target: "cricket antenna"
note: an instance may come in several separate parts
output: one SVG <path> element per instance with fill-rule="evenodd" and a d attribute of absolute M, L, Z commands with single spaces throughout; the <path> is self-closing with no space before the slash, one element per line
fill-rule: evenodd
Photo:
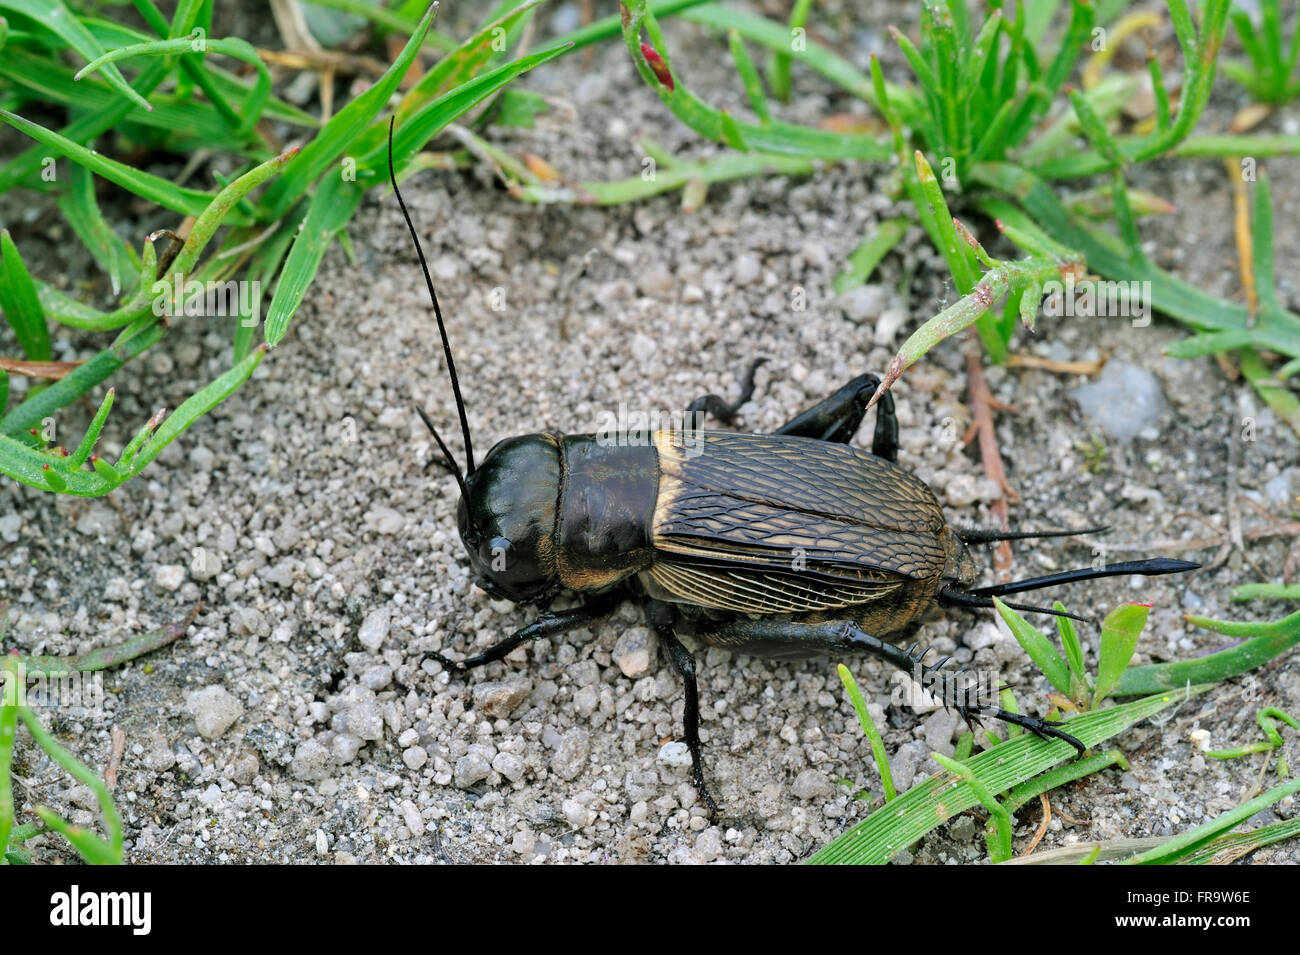
<path fill-rule="evenodd" d="M 464 477 L 460 468 L 430 419 L 421 407 L 416 406 L 417 412 L 430 432 L 444 457 L 444 461 L 456 480 L 463 499 L 468 501 L 468 493 Z"/>
<path fill-rule="evenodd" d="M 432 433 L 448 464 L 457 479 L 462 495 L 467 497 L 465 479 L 474 473 L 476 467 L 472 450 L 472 444 L 465 406 L 444 321 L 435 292 L 429 268 L 409 212 L 400 192 L 395 174 L 393 160 L 393 133 L 396 116 L 390 118 L 388 134 L 388 165 L 391 184 L 415 247 L 435 313 L 462 429 L 467 460 L 467 467 L 463 476 L 453 457 L 424 412 L 419 412 Z"/>

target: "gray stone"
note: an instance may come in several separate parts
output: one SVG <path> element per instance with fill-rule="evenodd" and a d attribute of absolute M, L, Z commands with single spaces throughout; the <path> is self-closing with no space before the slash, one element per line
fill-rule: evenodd
<path fill-rule="evenodd" d="M 376 506 L 366 513 L 365 518 L 367 525 L 380 534 L 389 535 L 396 534 L 401 531 L 405 524 L 405 519 L 401 513 L 391 508 L 384 506 Z"/>
<path fill-rule="evenodd" d="M 179 565 L 168 564 L 156 566 L 154 570 L 154 579 L 157 586 L 164 591 L 173 592 L 179 589 L 185 578 L 185 570 Z"/>
<path fill-rule="evenodd" d="M 644 676 L 648 673 L 654 660 L 657 647 L 657 639 L 647 627 L 632 627 L 620 634 L 613 651 L 613 659 L 625 676 L 634 679 Z"/>
<path fill-rule="evenodd" d="M 492 761 L 492 769 L 511 782 L 517 782 L 523 778 L 526 768 L 524 760 L 516 754 L 501 752 Z"/>
<path fill-rule="evenodd" d="M 676 281 L 671 272 L 661 265 L 654 265 L 638 271 L 635 280 L 638 291 L 645 297 L 660 299 L 665 299 L 671 297 Z"/>
<path fill-rule="evenodd" d="M 298 745 L 290 764 L 290 772 L 294 778 L 304 781 L 317 781 L 325 778 L 334 767 L 334 759 L 329 748 L 317 738 L 313 738 Z"/>
<path fill-rule="evenodd" d="M 337 762 L 344 765 L 352 762 L 355 758 L 364 744 L 360 737 L 347 733 L 337 733 L 331 741 L 330 748 Z"/>
<path fill-rule="evenodd" d="M 243 713 L 244 709 L 240 701 L 221 686 L 212 685 L 193 692 L 187 697 L 187 708 L 194 719 L 197 730 L 202 737 L 209 740 L 217 739 L 226 732 Z"/>
<path fill-rule="evenodd" d="M 10 543 L 15 542 L 19 539 L 19 534 L 22 524 L 22 516 L 16 513 L 11 513 L 0 517 L 0 539 Z M 77 527 L 79 532 L 97 534 L 100 532 L 83 530 L 79 520 Z"/>
<path fill-rule="evenodd" d="M 372 652 L 376 651 L 381 647 L 389 632 L 390 622 L 390 611 L 386 608 L 380 608 L 370 612 L 364 619 L 358 632 L 358 639 L 361 644 Z"/>
<path fill-rule="evenodd" d="M 661 765 L 673 769 L 682 769 L 689 768 L 692 763 L 691 755 L 686 743 L 679 741 L 671 741 L 662 745 L 655 760 Z"/>
<path fill-rule="evenodd" d="M 403 751 L 402 757 L 403 761 L 408 768 L 414 771 L 418 771 L 425 765 L 428 760 L 428 752 L 422 747 L 417 745 L 410 747 Z"/>
<path fill-rule="evenodd" d="M 1151 371 L 1120 361 L 1110 361 L 1096 381 L 1083 384 L 1072 390 L 1071 395 L 1087 418 L 1117 440 L 1128 442 L 1148 429 L 1154 430 L 1158 419 L 1167 409 L 1167 404 L 1156 376 Z"/>
<path fill-rule="evenodd" d="M 486 682 L 474 685 L 471 692 L 474 709 L 494 719 L 508 717 L 527 697 L 531 688 L 526 682 Z"/>
<path fill-rule="evenodd" d="M 734 280 L 738 286 L 747 286 L 756 282 L 761 276 L 762 269 L 761 264 L 757 256 L 749 252 L 745 252 L 738 256 L 735 263 Z"/>
<path fill-rule="evenodd" d="M 335 712 L 330 722 L 331 728 L 340 733 L 348 733 L 366 741 L 380 740 L 383 733 L 383 717 L 382 708 L 373 691 L 363 686 L 354 685 L 338 696 L 331 698 L 330 703 Z"/>
<path fill-rule="evenodd" d="M 213 549 L 201 546 L 195 548 L 193 554 L 190 566 L 190 575 L 193 580 L 201 582 L 209 580 L 215 577 L 221 572 L 223 564 L 220 554 Z"/>
<path fill-rule="evenodd" d="M 562 813 L 567 821 L 576 829 L 582 829 L 592 824 L 596 818 L 596 813 L 576 800 L 570 799 L 562 801 L 561 809 Z"/>
<path fill-rule="evenodd" d="M 657 773 L 649 771 L 630 771 L 625 775 L 624 788 L 628 799 L 634 803 L 648 801 L 658 794 L 660 783 Z"/>
<path fill-rule="evenodd" d="M 563 780 L 572 780 L 584 769 L 590 749 L 589 733 L 581 727 L 575 727 L 562 735 L 551 758 L 551 769 Z"/>
<path fill-rule="evenodd" d="M 455 765 L 453 781 L 457 788 L 464 789 L 481 781 L 487 777 L 492 770 L 490 762 L 480 753 L 472 751 L 459 759 Z"/>
<path fill-rule="evenodd" d="M 832 791 L 832 785 L 825 773 L 812 769 L 806 769 L 799 773 L 792 784 L 791 789 L 795 796 L 805 800 L 829 796 Z"/>
<path fill-rule="evenodd" d="M 882 285 L 862 285 L 847 291 L 836 298 L 834 303 L 850 321 L 859 324 L 874 324 L 888 304 L 889 294 Z"/>

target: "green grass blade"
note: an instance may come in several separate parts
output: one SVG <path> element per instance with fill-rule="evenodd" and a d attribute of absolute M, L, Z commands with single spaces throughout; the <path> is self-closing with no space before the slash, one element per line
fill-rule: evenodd
<path fill-rule="evenodd" d="M 995 607 L 1017 641 L 1056 689 L 1069 695 L 1071 687 L 1069 667 L 1048 638 L 1026 621 L 1022 616 L 995 597 L 994 602 Z"/>
<path fill-rule="evenodd" d="M 1070 688 L 1067 695 L 1075 702 L 1081 704 L 1086 700 L 1088 691 L 1088 680 L 1084 664 L 1082 645 L 1078 637 L 1072 620 L 1064 616 L 1056 616 L 1055 621 L 1070 675 Z M 1054 610 L 1064 613 L 1066 609 L 1059 600 L 1053 603 Z"/>
<path fill-rule="evenodd" d="M 358 183 L 346 181 L 335 174 L 324 178 L 310 204 L 306 215 L 289 251 L 266 317 L 264 339 L 272 348 L 284 338 L 290 323 L 318 270 L 329 245 L 338 231 L 345 226 L 359 206 L 365 192 Z"/>
<path fill-rule="evenodd" d="M 991 861 L 995 863 L 1006 861 L 1012 857 L 1012 821 L 1010 813 L 982 783 L 968 765 L 939 753 L 932 753 L 932 758 L 945 769 L 961 778 L 970 788 L 990 815 L 989 828 L 987 842 Z"/>
<path fill-rule="evenodd" d="M 748 53 L 738 32 L 733 29 L 728 32 L 728 41 L 732 57 L 753 110 L 763 123 L 769 123 L 772 118 L 762 81 L 754 64 Z"/>
<path fill-rule="evenodd" d="M 847 92 L 881 109 L 882 103 L 874 90 L 870 77 L 828 48 L 808 38 L 805 49 L 791 50 L 790 34 L 786 25 L 711 3 L 684 12 L 683 18 L 721 32 L 734 30 L 745 39 L 759 44 L 778 54 L 786 55 L 841 87 Z M 910 122 L 919 105 L 914 94 L 899 86 L 887 84 L 888 94 Z M 664 18 L 663 5 L 651 5 L 657 16 Z"/>
<path fill-rule="evenodd" d="M 672 89 L 656 75 L 641 48 L 641 30 L 644 26 L 665 69 L 671 71 L 671 60 L 653 17 L 649 15 L 645 0 L 633 0 L 623 32 L 625 44 L 634 65 L 645 82 L 683 123 L 707 139 L 722 143 L 740 141 L 751 150 L 789 156 L 825 159 L 860 159 L 883 161 L 891 154 L 888 145 L 870 136 L 835 132 L 776 121 L 766 125 L 740 123 L 701 100 L 677 78 Z"/>
<path fill-rule="evenodd" d="M 300 152 L 295 160 L 267 192 L 262 204 L 269 219 L 279 218 L 328 167 L 336 162 L 338 158 L 381 111 L 410 67 L 421 47 L 437 8 L 431 3 L 402 51 L 385 72 L 372 86 L 341 109 Z"/>
<path fill-rule="evenodd" d="M 884 380 L 877 393 L 882 394 L 913 364 L 940 342 L 973 324 L 990 310 L 992 306 L 1012 289 L 1059 278 L 1065 271 L 1077 268 L 1070 259 L 1027 259 L 1014 262 L 1006 262 L 985 274 L 973 291 L 922 324 L 904 343 L 890 363 Z"/>
<path fill-rule="evenodd" d="M 3 662 L 3 679 L 0 684 L 4 691 L 0 695 L 0 857 L 7 852 L 14 819 L 14 807 L 11 770 L 18 718 L 17 692 L 20 675 L 17 660 L 10 657 Z"/>
<path fill-rule="evenodd" d="M 88 458 L 95 446 L 114 401 L 115 395 L 115 388 L 110 388 L 106 394 L 84 437 L 68 460 L 69 467 L 75 470 L 79 470 L 81 466 Z"/>
<path fill-rule="evenodd" d="M 163 56 L 196 52 L 195 45 L 202 44 L 201 52 L 213 52 L 246 62 L 254 67 L 257 77 L 241 108 L 242 115 L 235 134 L 243 136 L 261 119 L 262 109 L 270 94 L 271 82 L 270 71 L 250 43 L 240 38 L 205 38 L 200 41 L 188 38 L 145 41 L 106 52 L 91 61 L 73 77 L 78 80 L 118 60 L 136 56 Z"/>
<path fill-rule="evenodd" d="M 918 149 L 914 154 L 914 161 L 923 196 L 934 216 L 934 231 L 932 238 L 948 265 L 959 293 L 965 296 L 973 290 L 979 278 L 971 248 L 958 234 L 942 190 L 930 165 L 923 154 Z"/>
<path fill-rule="evenodd" d="M 1232 622 L 1192 616 L 1187 618 L 1191 623 L 1228 636 L 1244 638 L 1244 642 L 1234 647 L 1191 660 L 1131 667 L 1123 674 L 1113 692 L 1115 696 L 1143 695 L 1166 690 L 1178 690 L 1187 685 L 1212 683 L 1247 672 L 1279 656 L 1300 642 L 1300 611 L 1275 622 Z"/>
<path fill-rule="evenodd" d="M 297 234 L 296 224 L 301 222 L 305 213 L 306 202 L 293 208 L 279 227 L 271 236 L 260 242 L 249 263 L 248 272 L 250 279 L 257 282 L 257 298 L 252 304 L 253 315 L 263 314 L 262 301 L 266 290 L 272 288 L 283 262 Z M 244 359 L 252 349 L 257 329 L 257 323 L 250 321 L 239 321 L 235 326 L 232 350 L 232 362 L 236 363 Z"/>
<path fill-rule="evenodd" d="M 783 102 L 789 102 L 791 91 L 791 55 L 787 52 L 774 50 L 771 59 L 769 75 L 773 95 Z M 792 51 L 795 30 L 804 30 L 812 4 L 811 0 L 796 0 L 792 8 L 787 31 L 787 45 Z"/>
<path fill-rule="evenodd" d="M 83 115 L 62 129 L 62 136 L 67 140 L 80 143 L 90 140 L 116 125 L 135 108 L 129 100 L 119 98 L 107 108 Z M 0 167 L 0 194 L 20 183 L 30 188 L 39 188 L 39 180 L 33 181 L 32 177 L 41 167 L 48 154 L 47 150 L 35 145 Z M 153 64 L 137 77 L 133 87 L 149 93 L 160 84 L 169 72 L 168 64 L 160 61 Z"/>
<path fill-rule="evenodd" d="M 278 156 L 261 164 L 246 172 L 221 189 L 196 219 L 189 234 L 169 269 L 169 274 L 173 276 L 188 276 L 194 268 L 203 250 L 221 225 L 228 223 L 238 203 L 253 190 L 270 181 L 291 165 L 298 152 L 297 147 L 293 147 Z"/>
<path fill-rule="evenodd" d="M 19 716 L 34 740 L 52 759 L 77 780 L 90 788 L 96 795 L 109 839 L 107 845 L 117 863 L 121 863 L 123 838 L 122 821 L 111 795 L 104 781 L 88 767 L 60 745 L 41 723 L 34 713 L 22 706 L 19 710 Z"/>
<path fill-rule="evenodd" d="M 1240 371 L 1270 408 L 1300 436 L 1300 400 L 1287 386 L 1283 385 L 1263 362 L 1256 350 L 1247 348 L 1237 352 Z M 1262 309 L 1260 325 L 1264 323 L 1264 317 L 1281 311 L 1276 309 Z"/>
<path fill-rule="evenodd" d="M 379 26 L 404 34 L 411 35 L 419 29 L 419 21 L 405 16 L 389 8 L 361 0 L 303 0 L 312 5 L 336 10 L 367 19 Z M 455 51 L 458 45 L 455 40 L 435 30 L 429 29 L 425 37 L 425 43 L 428 47 L 446 52 Z"/>
<path fill-rule="evenodd" d="M 853 676 L 846 666 L 840 663 L 837 667 L 837 672 L 844 686 L 857 715 L 864 734 L 869 742 L 876 765 L 881 777 L 885 801 L 889 802 L 897 796 L 897 792 L 883 741 L 867 707 L 866 702 Z"/>
<path fill-rule="evenodd" d="M 200 609 L 197 605 L 186 617 L 174 623 L 127 640 L 114 646 L 97 648 L 72 656 L 34 656 L 21 658 L 28 678 L 57 678 L 73 672 L 94 672 L 123 664 L 176 641 L 186 632 Z"/>
<path fill-rule="evenodd" d="M 912 220 L 904 217 L 898 217 L 883 221 L 849 256 L 846 269 L 838 274 L 833 281 L 833 290 L 837 295 L 866 283 L 879 263 L 901 240 Z"/>
<path fill-rule="evenodd" d="M 1199 849 L 1194 850 L 1179 860 L 1179 864 L 1190 865 L 1215 864 L 1229 864 L 1262 847 L 1300 836 L 1300 816 L 1288 820 L 1264 826 L 1248 832 L 1220 836 Z"/>
<path fill-rule="evenodd" d="M 1114 690 L 1132 659 L 1136 646 L 1149 614 L 1149 605 L 1130 603 L 1116 608 L 1109 613 L 1103 621 L 1100 639 L 1098 670 L 1092 702 L 1094 708 Z"/>
<path fill-rule="evenodd" d="M 496 58 L 504 55 L 504 51 L 498 50 L 504 38 L 507 48 L 517 30 L 531 17 L 533 10 L 542 0 L 525 0 L 515 8 L 496 15 L 494 10 L 477 32 L 427 71 L 405 95 L 397 113 L 399 126 L 405 125 L 410 115 L 436 97 L 468 81 Z"/>
<path fill-rule="evenodd" d="M 1063 764 L 1011 789 L 1007 797 L 1008 808 L 1012 813 L 1038 796 L 1066 784 L 1116 765 L 1127 772 L 1129 765 L 1122 753 L 1115 748 Z"/>
<path fill-rule="evenodd" d="M 28 398 L 8 413 L 0 423 L 0 435 L 24 434 L 28 429 L 38 426 L 45 417 L 51 416 L 109 377 L 127 362 L 163 338 L 167 330 L 161 322 L 154 321 L 145 332 L 134 337 L 120 349 L 112 346 L 104 349 L 60 380 L 53 383 L 38 394 Z M 9 462 L 6 457 L 4 439 L 0 437 L 0 471 L 18 479 L 18 474 L 9 470 L 7 464 L 19 467 L 18 462 Z"/>
<path fill-rule="evenodd" d="M 95 865 L 119 865 L 123 862 L 120 850 L 115 852 L 110 844 L 86 828 L 71 824 L 46 807 L 38 806 L 34 810 L 47 827 L 61 834 L 69 841 L 88 864 Z"/>
<path fill-rule="evenodd" d="M 69 46 L 89 62 L 104 53 L 103 49 L 78 18 L 59 0 L 0 0 L 0 9 L 8 9 L 29 17 L 64 40 Z M 104 74 L 107 81 L 119 94 L 138 106 L 147 110 L 152 108 L 146 99 L 130 85 L 116 67 L 110 67 Z"/>
<path fill-rule="evenodd" d="M 1288 796 L 1300 791 L 1300 776 L 1271 789 L 1257 797 L 1157 847 L 1127 860 L 1123 864 L 1169 864 L 1178 861 L 1210 843 L 1217 837 Z"/>
<path fill-rule="evenodd" d="M 59 134 L 10 112 L 0 109 L 0 118 L 32 138 L 101 176 L 121 186 L 134 194 L 180 214 L 198 216 L 213 198 L 210 193 L 179 187 L 163 179 L 101 155 Z M 248 216 L 237 213 L 230 218 L 239 224 L 247 224 Z"/>
<path fill-rule="evenodd" d="M 1278 306 L 1274 268 L 1273 227 L 1271 193 L 1267 175 L 1261 170 L 1254 190 L 1251 225 L 1253 253 L 1253 272 L 1256 290 L 1261 306 Z M 1300 24 L 1296 29 L 1300 33 Z"/>
<path fill-rule="evenodd" d="M 7 229 L 0 231 L 0 307 L 29 360 L 38 361 L 49 361 L 52 357 L 51 343 L 43 309 L 31 277 Z"/>
<path fill-rule="evenodd" d="M 1295 599 L 1300 600 L 1300 584 L 1289 585 L 1265 583 L 1255 583 L 1238 586 L 1232 591 L 1231 600 L 1236 601 L 1246 601 L 1254 599 L 1273 599 L 1280 600 Z"/>
<path fill-rule="evenodd" d="M 253 351 L 249 356 L 187 399 L 169 416 L 161 424 L 148 440 L 143 449 L 132 458 L 128 468 L 123 471 L 123 481 L 138 474 L 170 443 L 201 417 L 232 394 L 253 372 L 265 355 L 265 345 Z"/>
<path fill-rule="evenodd" d="M 645 155 L 656 157 L 657 168 L 654 177 L 644 178 L 639 175 L 611 182 L 582 182 L 574 186 L 564 184 L 523 182 L 517 186 L 519 198 L 525 201 L 543 203 L 574 203 L 588 205 L 611 205 L 632 202 L 683 188 L 692 183 L 703 185 L 763 175 L 807 176 L 816 172 L 815 162 L 808 159 L 752 153 L 723 153 L 717 156 L 691 161 L 666 161 L 652 144 L 642 141 L 639 145 Z"/>
<path fill-rule="evenodd" d="M 526 56 L 476 77 L 448 92 L 422 107 L 393 132 L 393 161 L 395 169 L 402 170 L 434 135 L 521 74 L 566 52 L 570 48 L 557 46 Z M 358 164 L 359 178 L 363 174 L 377 180 L 386 177 L 388 154 L 387 139 L 376 135 L 376 143 Z M 384 129 L 376 127 L 375 134 L 383 133 Z"/>
<path fill-rule="evenodd" d="M 877 810 L 808 860 L 813 864 L 882 864 L 939 825 L 980 802 L 970 786 L 945 770 L 926 779 L 884 807 Z M 1074 754 L 1073 748 L 1061 741 L 1046 743 L 1030 735 L 1022 735 L 975 756 L 965 762 L 990 793 L 1000 793 L 1031 779 Z M 1091 748 L 1123 730 L 1183 699 L 1183 694 L 1166 693 L 1074 717 L 1068 721 L 1069 732 Z"/>

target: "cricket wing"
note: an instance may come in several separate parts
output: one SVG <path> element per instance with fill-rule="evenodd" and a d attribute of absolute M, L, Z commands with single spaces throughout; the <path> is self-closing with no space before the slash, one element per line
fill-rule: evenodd
<path fill-rule="evenodd" d="M 753 613 L 791 613 L 857 605 L 878 600 L 909 582 L 935 580 L 948 566 L 943 513 L 929 487 L 898 466 L 860 450 L 833 443 L 782 435 L 753 435 L 724 432 L 658 432 L 660 483 L 652 533 L 655 561 L 648 574 L 673 599 L 719 609 Z"/>

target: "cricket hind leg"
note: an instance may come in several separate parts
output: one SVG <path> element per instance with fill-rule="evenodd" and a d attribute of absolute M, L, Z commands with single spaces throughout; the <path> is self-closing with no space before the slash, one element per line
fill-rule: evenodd
<path fill-rule="evenodd" d="M 506 638 L 463 660 L 453 660 L 436 651 L 429 655 L 449 670 L 462 673 L 501 659 L 519 646 L 544 637 L 559 635 L 604 617 L 614 609 L 627 595 L 620 592 L 589 600 L 581 606 L 561 611 L 548 611 L 542 614 L 533 622 L 521 628 Z"/>
<path fill-rule="evenodd" d="M 758 618 L 754 619 L 736 619 L 709 626 L 700 632 L 707 641 L 741 652 L 764 653 L 769 647 L 785 653 L 796 646 L 808 654 L 818 653 L 867 652 L 910 676 L 924 687 L 935 692 L 944 705 L 955 710 L 972 727 L 986 717 L 1017 725 L 1045 740 L 1056 739 L 1068 743 L 1082 756 L 1086 748 L 1077 738 L 1059 729 L 1060 722 L 1010 712 L 987 700 L 986 688 L 960 683 L 959 673 L 942 670 L 948 657 L 926 666 L 922 661 L 928 651 L 919 651 L 916 644 L 904 648 L 866 633 L 853 622 L 844 620 L 815 623 Z"/>
<path fill-rule="evenodd" d="M 711 415 L 727 425 L 733 424 L 739 409 L 752 399 L 755 388 L 755 377 L 757 370 L 767 359 L 759 356 L 750 365 L 742 382 L 741 392 L 737 401 L 731 404 L 716 394 L 704 395 L 692 401 L 686 410 L 685 428 L 703 428 L 706 415 Z"/>
<path fill-rule="evenodd" d="M 699 712 L 697 670 L 694 656 L 681 642 L 676 634 L 674 609 L 669 603 L 648 598 L 645 603 L 645 616 L 675 669 L 682 679 L 685 691 L 685 701 L 683 719 L 683 733 L 692 759 L 692 781 L 699 795 L 711 813 L 716 813 L 718 808 L 707 787 L 703 772 L 702 745 L 699 736 Z"/>
<path fill-rule="evenodd" d="M 879 377 L 872 374 L 865 374 L 853 379 L 828 398 L 801 413 L 774 433 L 812 438 L 847 445 L 858 431 L 865 417 L 868 403 L 880 383 Z M 872 453 L 891 462 L 897 463 L 899 444 L 899 431 L 892 393 L 886 392 L 879 403 L 872 445 Z"/>

